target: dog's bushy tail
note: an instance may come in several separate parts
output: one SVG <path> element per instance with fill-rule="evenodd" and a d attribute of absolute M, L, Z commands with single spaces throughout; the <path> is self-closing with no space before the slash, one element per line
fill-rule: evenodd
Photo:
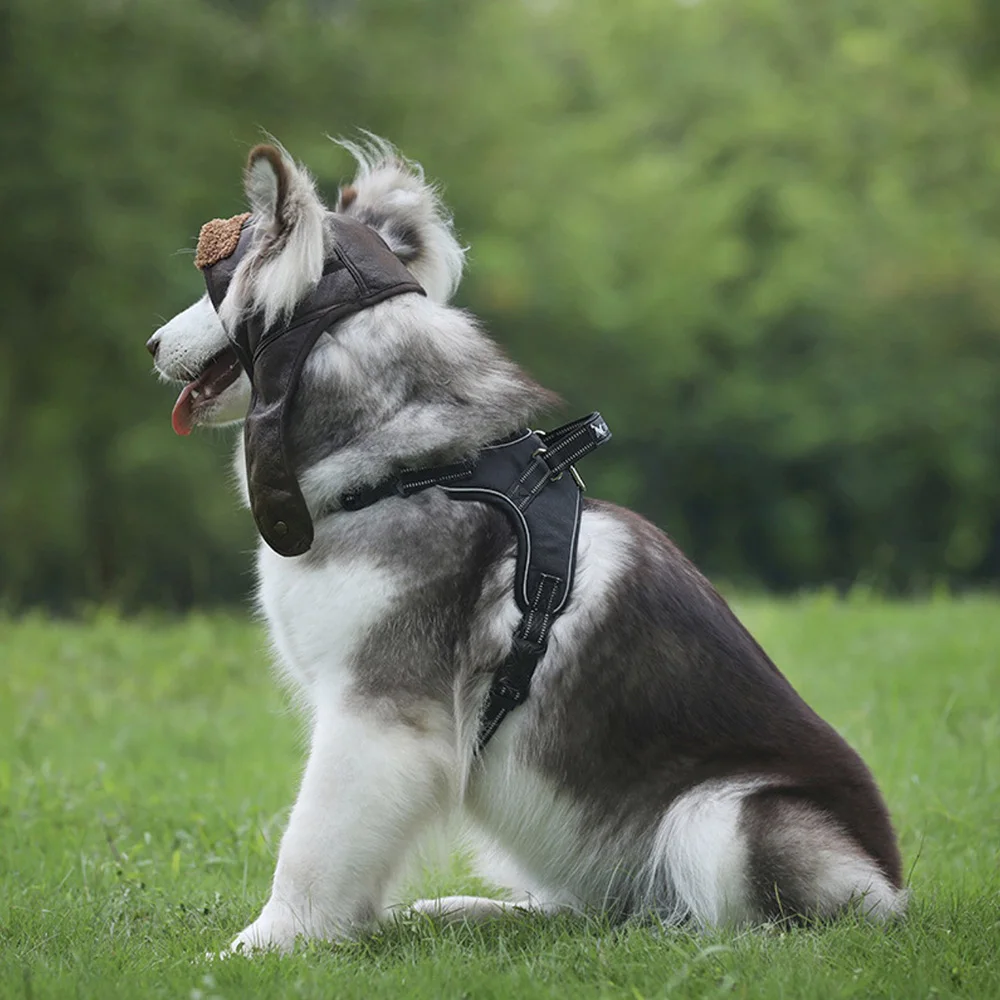
<path fill-rule="evenodd" d="M 893 883 L 875 860 L 837 825 L 833 818 L 809 802 L 768 789 L 765 782 L 745 779 L 707 782 L 688 791 L 672 803 L 657 828 L 646 876 L 642 906 L 669 924 L 689 920 L 703 927 L 757 924 L 788 918 L 828 918 L 855 907 L 861 916 L 878 923 L 904 913 L 908 892 Z"/>

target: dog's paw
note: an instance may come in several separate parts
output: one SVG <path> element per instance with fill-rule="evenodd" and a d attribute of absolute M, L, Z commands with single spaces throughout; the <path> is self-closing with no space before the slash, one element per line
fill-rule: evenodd
<path fill-rule="evenodd" d="M 298 938 L 308 932 L 301 921 L 295 919 L 291 912 L 284 910 L 268 912 L 271 907 L 266 907 L 258 919 L 243 930 L 218 957 L 222 959 L 237 955 L 247 957 L 269 952 L 287 955 L 293 951 Z"/>

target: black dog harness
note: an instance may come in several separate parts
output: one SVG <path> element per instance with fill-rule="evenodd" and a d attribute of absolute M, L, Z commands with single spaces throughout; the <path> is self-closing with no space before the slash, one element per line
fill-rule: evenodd
<path fill-rule="evenodd" d="M 352 512 L 393 496 L 406 497 L 431 487 L 439 487 L 453 500 L 470 500 L 494 505 L 504 513 L 514 530 L 518 545 L 513 595 L 522 615 L 508 655 L 494 677 L 483 712 L 476 751 L 480 753 L 508 713 L 527 699 L 533 674 L 546 649 L 552 623 L 564 609 L 572 589 L 584 486 L 573 463 L 609 439 L 612 434 L 600 414 L 596 412 L 549 432 L 525 430 L 508 439 L 485 446 L 475 460 L 405 472 L 370 487 L 341 495 L 340 507 Z"/>
<path fill-rule="evenodd" d="M 527 429 L 484 447 L 476 458 L 448 465 L 406 471 L 339 497 L 339 509 L 355 512 L 390 497 L 404 497 L 437 486 L 452 500 L 489 503 L 502 511 L 513 528 L 517 542 L 514 596 L 522 615 L 510 651 L 494 677 L 482 715 L 476 753 L 480 753 L 506 716 L 528 697 L 533 674 L 546 649 L 553 622 L 565 608 L 572 589 L 584 488 L 573 464 L 612 436 L 602 416 L 596 412 L 546 433 Z M 264 541 L 282 556 L 295 556 L 309 550 L 313 539 L 313 524 L 294 473 L 287 442 L 290 403 L 306 360 L 319 335 L 340 319 L 398 294 L 424 291 L 376 233 L 361 222 L 334 216 L 336 258 L 327 267 L 316 289 L 297 307 L 290 319 L 265 330 L 260 313 L 240 322 L 233 344 L 254 388 L 244 430 L 252 511 Z M 202 267 L 212 304 L 219 309 L 238 264 L 251 244 L 253 227 L 231 219 L 243 227 L 229 254 Z"/>

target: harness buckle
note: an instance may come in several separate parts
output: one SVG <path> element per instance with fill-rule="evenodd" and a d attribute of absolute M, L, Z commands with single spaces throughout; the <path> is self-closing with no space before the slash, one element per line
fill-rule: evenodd
<path fill-rule="evenodd" d="M 528 694 L 527 690 L 518 687 L 511 683 L 507 678 L 502 677 L 498 679 L 494 689 L 495 694 L 510 703 L 513 708 L 523 703 L 526 699 Z"/>
<path fill-rule="evenodd" d="M 584 481 L 574 466 L 571 465 L 567 468 L 579 489 L 585 493 L 587 488 Z M 542 444 L 531 453 L 531 459 L 542 458 L 549 453 L 549 449 L 546 445 Z M 564 469 L 556 473 L 551 473 L 549 477 L 549 482 L 559 482 L 563 477 L 566 470 Z M 536 434 L 543 437 L 546 432 L 540 431 L 535 431 Z"/>

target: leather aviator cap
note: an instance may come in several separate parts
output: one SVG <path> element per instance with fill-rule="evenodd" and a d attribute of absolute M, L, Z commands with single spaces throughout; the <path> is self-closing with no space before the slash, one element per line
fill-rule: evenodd
<path fill-rule="evenodd" d="M 327 219 L 333 225 L 334 253 L 314 290 L 300 302 L 290 318 L 266 329 L 260 311 L 241 320 L 232 337 L 234 348 L 252 384 L 251 400 L 244 426 L 248 486 L 253 516 L 264 541 L 281 556 L 298 556 L 309 550 L 313 540 L 314 526 L 296 477 L 288 436 L 290 402 L 297 388 L 303 367 L 319 336 L 337 321 L 396 295 L 425 291 L 374 230 L 356 220 L 332 214 Z M 253 242 L 254 217 L 241 216 L 206 224 L 199 240 L 199 251 L 207 235 L 212 240 L 207 252 L 197 256 L 213 307 L 218 311 L 238 266 Z"/>

